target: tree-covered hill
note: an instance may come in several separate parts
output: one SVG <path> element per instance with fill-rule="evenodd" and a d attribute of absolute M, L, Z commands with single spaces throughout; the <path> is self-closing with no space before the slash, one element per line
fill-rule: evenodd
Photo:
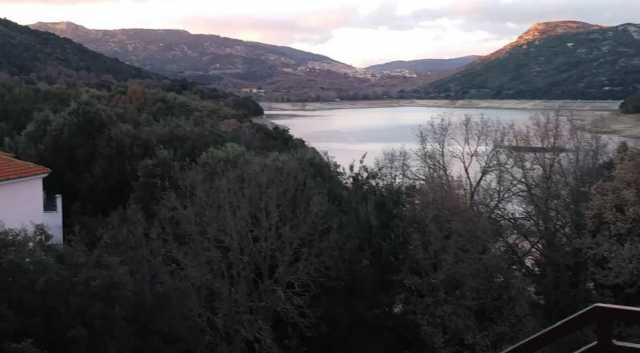
<path fill-rule="evenodd" d="M 242 82 L 246 85 L 259 85 L 286 71 L 303 73 L 303 69 L 316 69 L 348 73 L 355 73 L 356 69 L 328 57 L 287 47 L 240 40 L 216 35 L 194 34 L 181 30 L 130 29 L 108 30 L 94 30 L 69 22 L 47 23 L 41 22 L 32 25 L 31 28 L 50 32 L 73 40 L 109 57 L 114 57 L 136 66 L 172 77 L 198 79 L 206 83 L 214 83 L 225 79 Z"/>
<path fill-rule="evenodd" d="M 446 59 L 425 59 L 405 61 L 396 61 L 370 66 L 366 68 L 367 70 L 378 73 L 390 72 L 404 70 L 414 74 L 430 74 L 434 75 L 439 74 L 455 72 L 472 63 L 480 58 L 480 56 L 472 55 L 463 57 Z"/>
<path fill-rule="evenodd" d="M 162 29 L 133 29 L 97 30 L 69 22 L 41 22 L 31 25 L 32 28 L 53 33 L 80 43 L 97 52 L 147 70 L 173 78 L 187 79 L 243 95 L 250 95 L 258 99 L 276 101 L 333 101 L 337 99 L 366 99 L 400 97 L 411 97 L 400 92 L 414 89 L 451 73 L 451 62 L 444 64 L 437 62 L 415 63 L 423 69 L 431 68 L 428 73 L 406 74 L 383 70 L 359 69 L 325 56 L 288 47 L 235 39 L 212 34 L 197 34 L 182 30 Z M 469 60 L 463 58 L 463 62 L 453 61 L 453 68 L 458 68 Z"/>
<path fill-rule="evenodd" d="M 457 74 L 433 83 L 422 90 L 423 97 L 461 99 L 468 98 L 493 99 L 622 99 L 638 91 L 640 83 L 640 25 L 628 24 L 612 27 L 605 27 L 573 22 L 553 22 L 539 24 L 533 27 L 515 42 L 479 61 Z"/>
<path fill-rule="evenodd" d="M 252 123 L 251 119 L 262 114 L 262 108 L 249 98 L 242 98 L 223 91 L 202 87 L 190 82 L 169 80 L 94 52 L 67 39 L 2 20 L 0 26 L 0 149 L 16 153 L 21 157 L 49 166 L 54 171 L 46 181 L 48 192 L 65 194 L 65 222 L 70 230 L 80 218 L 105 215 L 128 202 L 134 184 L 139 180 L 142 163 L 153 159 L 160 153 L 169 152 L 175 160 L 184 163 L 196 160 L 207 149 L 233 142 L 250 149 L 272 151 L 293 146 L 293 139 L 286 134 Z"/>
<path fill-rule="evenodd" d="M 0 51 L 0 58 L 9 65 L 0 71 L 0 149 L 52 168 L 45 188 L 64 197 L 65 247 L 48 245 L 46 228 L 33 231 L 0 229 L 0 351 L 14 353 L 210 352 L 217 353 L 277 353 L 496 352 L 595 301 L 640 305 L 637 275 L 640 271 L 639 198 L 640 152 L 623 144 L 614 154 L 598 139 L 555 114 L 541 115 L 527 127 L 505 126 L 483 119 L 434 119 L 419 131 L 417 151 L 388 151 L 376 166 L 342 170 L 284 130 L 253 123 L 262 108 L 253 101 L 183 81 L 143 79 L 138 75 L 104 78 L 108 71 L 129 70 L 116 61 L 107 71 L 75 72 L 74 61 L 98 55 L 66 48 L 70 42 L 48 36 L 46 49 L 38 45 L 40 33 L 11 24 L 4 27 L 6 38 L 27 37 L 23 45 L 39 59 L 39 64 L 18 68 L 12 52 Z M 554 351 L 567 351 L 586 337 L 578 337 Z M 65 60 L 45 60 L 49 53 L 64 53 Z"/>
<path fill-rule="evenodd" d="M 621 103 L 620 107 L 620 111 L 625 114 L 635 114 L 640 113 L 640 94 L 636 94 L 625 98 L 625 100 Z"/>
<path fill-rule="evenodd" d="M 62 71 L 91 74 L 102 76 L 110 76 L 117 80 L 154 78 L 159 76 L 123 63 L 116 59 L 110 58 L 92 51 L 81 45 L 70 40 L 61 38 L 50 33 L 38 31 L 17 24 L 5 19 L 0 19 L 0 71 L 15 75 L 36 75 L 53 74 L 53 71 Z"/>
<path fill-rule="evenodd" d="M 243 91 L 249 93 L 258 89 L 273 98 L 281 96 L 302 98 L 309 98 L 316 94 L 321 95 L 329 91 L 334 95 L 346 92 L 351 92 L 357 87 L 361 87 L 369 82 L 358 69 L 325 56 L 298 50 L 293 48 L 206 34 L 195 34 L 182 30 L 129 29 L 109 30 L 95 30 L 69 22 L 47 23 L 41 22 L 31 25 L 35 29 L 51 32 L 63 37 L 71 39 L 107 56 L 117 58 L 132 65 L 173 78 L 183 78 L 239 93 Z M 290 89 L 283 88 L 283 82 L 294 87 Z M 302 96 L 300 91 L 309 91 Z"/>

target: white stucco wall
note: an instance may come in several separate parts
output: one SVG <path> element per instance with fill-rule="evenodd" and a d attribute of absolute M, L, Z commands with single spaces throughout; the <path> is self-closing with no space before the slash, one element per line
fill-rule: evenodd
<path fill-rule="evenodd" d="M 43 223 L 43 180 L 40 176 L 35 178 L 23 179 L 10 182 L 0 183 L 0 221 L 8 228 L 16 228 L 29 227 L 35 224 L 39 224 Z"/>
<path fill-rule="evenodd" d="M 35 177 L 0 183 L 0 222 L 2 227 L 19 229 L 21 228 L 32 229 L 33 225 L 41 224 L 45 225 L 50 233 L 54 236 L 52 242 L 62 244 L 62 202 L 61 197 L 57 197 L 58 208 L 58 212 L 44 212 L 43 197 L 43 177 Z"/>

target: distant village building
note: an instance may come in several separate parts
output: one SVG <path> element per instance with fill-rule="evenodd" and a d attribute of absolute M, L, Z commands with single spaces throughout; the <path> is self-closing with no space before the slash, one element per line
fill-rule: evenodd
<path fill-rule="evenodd" d="M 243 88 L 242 87 L 241 92 L 247 94 L 252 94 L 263 95 L 267 92 L 263 89 L 259 88 Z"/>
<path fill-rule="evenodd" d="M 43 179 L 49 175 L 51 170 L 45 167 L 17 159 L 12 155 L 0 151 L 0 228 L 17 229 L 25 228 L 32 229 L 37 225 L 44 225 L 48 232 L 53 236 L 52 243 L 63 244 L 62 201 L 61 195 L 54 195 L 50 196 L 45 193 L 43 187 Z"/>

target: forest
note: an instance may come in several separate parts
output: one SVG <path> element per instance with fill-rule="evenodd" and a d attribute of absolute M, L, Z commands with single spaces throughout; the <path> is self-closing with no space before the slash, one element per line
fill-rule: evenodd
<path fill-rule="evenodd" d="M 373 165 L 356 164 L 344 169 L 283 129 L 253 122 L 263 111 L 254 101 L 187 82 L 156 77 L 100 56 L 60 38 L 1 21 L 0 49 L 22 44 L 44 47 L 28 66 L 11 51 L 0 51 L 0 149 L 54 170 L 44 183 L 48 192 L 64 194 L 65 247 L 49 245 L 46 230 L 0 230 L 0 350 L 13 353 L 212 352 L 231 353 L 340 352 L 496 352 L 594 302 L 639 305 L 640 250 L 640 152 L 624 143 L 612 143 L 582 130 L 573 121 L 552 113 L 533 116 L 527 126 L 504 125 L 490 119 L 470 117 L 459 121 L 437 116 L 417 134 L 417 150 L 390 150 Z M 560 343 L 561 348 L 580 347 L 590 333 L 582 333 Z M 624 328 L 617 336 L 631 335 L 633 331 Z"/>
<path fill-rule="evenodd" d="M 419 149 L 388 151 L 374 166 L 356 165 L 344 170 L 282 129 L 253 124 L 249 118 L 259 113 L 252 102 L 195 87 L 140 81 L 113 84 L 109 90 L 30 84 L 12 77 L 3 77 L 0 88 L 0 114 L 3 149 L 53 168 L 46 189 L 65 194 L 66 245 L 61 249 L 47 244 L 47 232 L 3 231 L 0 240 L 0 336 L 6 352 L 495 352 L 596 301 L 637 306 L 640 247 L 637 226 L 640 219 L 639 151 L 624 144 L 610 145 L 553 113 L 533 117 L 527 127 L 507 126 L 487 119 L 435 117 L 418 133 Z M 564 348 L 580 344 L 585 337 L 580 335 L 562 343 Z"/>
<path fill-rule="evenodd" d="M 636 114 L 640 113 L 640 95 L 637 95 L 637 94 L 632 96 L 628 97 L 621 103 L 620 107 L 620 111 L 625 114 Z"/>

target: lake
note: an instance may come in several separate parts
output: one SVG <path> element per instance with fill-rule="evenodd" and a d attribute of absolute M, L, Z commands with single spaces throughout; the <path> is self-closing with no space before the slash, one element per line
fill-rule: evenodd
<path fill-rule="evenodd" d="M 405 147 L 409 149 L 415 148 L 417 140 L 416 136 L 420 128 L 429 122 L 433 118 L 444 116 L 454 120 L 461 119 L 468 115 L 496 120 L 503 122 L 526 122 L 537 111 L 512 109 L 469 109 L 447 108 L 409 107 L 391 107 L 389 108 L 373 108 L 339 109 L 308 111 L 266 111 L 267 118 L 280 125 L 287 127 L 294 136 L 304 139 L 309 144 L 322 152 L 326 152 L 336 160 L 341 166 L 348 166 L 351 162 L 360 160 L 363 155 L 367 154 L 366 162 L 371 163 L 386 149 Z"/>

